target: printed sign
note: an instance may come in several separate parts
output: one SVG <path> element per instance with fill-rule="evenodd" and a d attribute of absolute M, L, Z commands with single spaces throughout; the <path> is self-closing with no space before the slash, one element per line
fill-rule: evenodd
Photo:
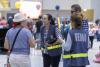
<path fill-rule="evenodd" d="M 42 4 L 39 2 L 26 1 L 25 1 L 21 2 L 21 4 L 20 9 L 19 9 L 21 13 L 22 13 L 28 17 L 36 19 L 37 18 L 41 15 L 42 8 Z"/>

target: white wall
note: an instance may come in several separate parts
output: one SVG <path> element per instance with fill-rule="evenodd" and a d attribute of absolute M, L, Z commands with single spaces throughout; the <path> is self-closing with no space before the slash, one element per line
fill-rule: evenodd
<path fill-rule="evenodd" d="M 55 6 L 58 5 L 59 5 L 61 10 L 70 10 L 72 4 L 80 4 L 83 9 L 86 8 L 84 9 L 88 8 L 86 9 L 91 8 L 91 0 L 24 0 L 27 1 L 41 1 L 39 2 L 43 3 L 43 9 L 48 10 L 55 10 Z M 18 0 L 8 0 L 12 2 L 9 3 L 11 3 L 11 7 L 14 8 L 15 7 L 14 3 L 17 1 L 20 1 Z"/>
<path fill-rule="evenodd" d="M 92 7 L 94 10 L 94 19 L 98 19 L 99 18 L 100 20 L 100 0 L 92 0 Z"/>
<path fill-rule="evenodd" d="M 20 0 L 9 0 L 10 2 L 11 8 L 13 8 L 14 10 L 15 6 L 15 2 L 18 1 L 22 1 Z M 22 0 L 25 1 L 38 1 L 42 2 L 42 0 Z"/>
<path fill-rule="evenodd" d="M 10 2 L 10 4 L 11 8 L 15 8 L 15 2 L 20 0 L 9 0 Z"/>
<path fill-rule="evenodd" d="M 91 0 L 78 0 L 80 5 L 82 6 L 82 9 L 91 9 Z"/>
<path fill-rule="evenodd" d="M 0 4 L 0 9 L 4 8 L 3 7 L 1 3 Z"/>
<path fill-rule="evenodd" d="M 45 9 L 54 10 L 56 5 L 60 5 L 62 11 L 63 10 L 70 10 L 72 4 L 80 4 L 83 9 L 90 9 L 91 7 L 91 0 L 43 0 L 43 8 Z"/>
<path fill-rule="evenodd" d="M 55 6 L 58 5 L 60 5 L 60 9 L 63 10 L 70 10 L 72 4 L 80 4 L 83 10 L 84 9 L 89 9 L 93 8 L 94 10 L 94 19 L 96 19 L 100 18 L 100 7 L 99 9 L 100 4 L 100 0 L 31 0 L 32 1 L 38 1 L 42 2 L 43 1 L 43 9 L 46 10 L 55 10 Z M 18 0 L 8 0 L 11 1 L 11 7 L 14 8 L 14 2 Z"/>
<path fill-rule="evenodd" d="M 59 5 L 61 10 L 69 10 L 72 4 L 79 3 L 78 0 L 43 0 L 43 7 L 44 9 L 55 10 L 55 6 L 58 5 Z"/>

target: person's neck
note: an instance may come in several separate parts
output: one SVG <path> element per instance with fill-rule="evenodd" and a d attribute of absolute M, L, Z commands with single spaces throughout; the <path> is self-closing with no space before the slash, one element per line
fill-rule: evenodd
<path fill-rule="evenodd" d="M 48 24 L 45 26 L 47 30 L 48 29 L 49 29 L 50 24 Z"/>
<path fill-rule="evenodd" d="M 23 27 L 19 25 L 17 26 L 15 27 L 17 28 L 21 28 Z"/>

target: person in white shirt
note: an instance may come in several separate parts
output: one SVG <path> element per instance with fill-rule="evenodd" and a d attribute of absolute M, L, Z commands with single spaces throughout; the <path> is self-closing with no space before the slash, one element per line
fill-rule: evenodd
<path fill-rule="evenodd" d="M 93 42 L 95 35 L 95 30 L 93 24 L 90 24 L 89 35 L 90 42 L 91 44 L 91 49 L 93 46 Z"/>

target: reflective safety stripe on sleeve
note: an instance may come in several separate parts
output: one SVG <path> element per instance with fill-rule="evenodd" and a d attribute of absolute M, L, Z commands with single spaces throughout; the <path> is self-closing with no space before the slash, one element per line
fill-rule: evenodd
<path fill-rule="evenodd" d="M 61 48 L 61 45 L 54 45 L 46 48 L 49 50 L 56 49 L 58 48 Z"/>

